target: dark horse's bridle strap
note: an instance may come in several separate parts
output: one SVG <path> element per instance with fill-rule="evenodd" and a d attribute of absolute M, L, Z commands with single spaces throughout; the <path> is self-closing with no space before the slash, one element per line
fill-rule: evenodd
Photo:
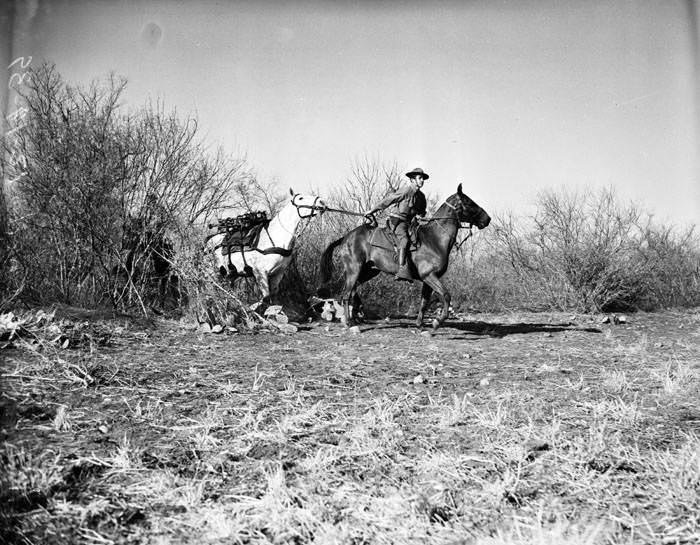
<path fill-rule="evenodd" d="M 444 205 L 445 204 L 454 211 L 454 215 L 446 216 L 434 216 L 425 221 L 428 223 L 435 220 L 443 219 L 454 220 L 458 223 L 458 229 L 462 227 L 462 222 L 460 218 L 461 204 L 459 209 L 451 203 L 449 201 L 445 201 Z M 471 237 L 471 232 L 472 224 L 468 222 L 468 228 L 470 229 L 470 233 L 457 246 L 458 250 L 464 242 Z M 438 223 L 438 225 L 444 230 L 446 229 Z"/>
<path fill-rule="evenodd" d="M 451 220 L 455 220 L 461 225 L 461 221 L 459 215 L 461 207 L 459 209 L 448 201 L 446 200 L 444 204 L 451 208 L 455 211 L 455 215 L 447 216 L 434 216 L 426 220 L 421 220 L 427 223 L 435 220 L 446 219 Z"/>

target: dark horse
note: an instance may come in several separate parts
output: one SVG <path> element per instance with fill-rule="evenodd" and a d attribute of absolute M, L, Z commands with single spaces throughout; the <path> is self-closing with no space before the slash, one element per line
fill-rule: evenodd
<path fill-rule="evenodd" d="M 482 229 L 489 225 L 491 218 L 483 209 L 462 192 L 462 187 L 460 183 L 457 192 L 449 197 L 438 210 L 435 215 L 417 230 L 417 249 L 412 252 L 412 260 L 414 268 L 414 277 L 423 282 L 421 304 L 416 323 L 417 327 L 421 327 L 424 313 L 428 306 L 433 291 L 437 293 L 442 303 L 442 311 L 439 317 L 433 321 L 433 328 L 437 329 L 447 319 L 451 297 L 440 279 L 447 269 L 449 255 L 455 243 L 458 231 L 464 222 Z M 340 294 L 346 316 L 350 323 L 353 318 L 349 313 L 349 304 L 351 299 L 356 300 L 356 290 L 359 285 L 371 279 L 381 272 L 395 274 L 398 268 L 394 255 L 393 249 L 373 244 L 375 227 L 362 225 L 330 244 L 323 254 L 321 260 L 321 273 L 323 285 L 328 284 L 333 272 L 333 254 L 336 247 L 341 247 L 340 256 L 345 275 L 344 285 Z"/>

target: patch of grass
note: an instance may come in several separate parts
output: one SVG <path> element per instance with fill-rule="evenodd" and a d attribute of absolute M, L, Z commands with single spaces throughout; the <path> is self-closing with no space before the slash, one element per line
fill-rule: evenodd
<path fill-rule="evenodd" d="M 91 357 L 108 362 L 125 379 L 87 385 L 63 373 L 53 375 L 58 357 L 73 364 L 86 354 L 16 350 L 4 382 L 10 426 L 4 426 L 6 440 L 0 447 L 4 470 L 2 515 L 8 542 L 49 543 L 242 543 L 309 544 L 413 543 L 518 545 L 525 544 L 691 543 L 699 533 L 700 443 L 695 428 L 697 368 L 690 349 L 672 356 L 652 350 L 627 358 L 591 332 L 571 331 L 564 337 L 518 334 L 507 337 L 450 332 L 429 341 L 406 330 L 368 331 L 357 337 L 313 332 L 290 338 L 272 335 L 194 337 L 181 329 L 164 328 L 147 336 L 113 335 L 115 347 L 96 350 Z M 491 321 L 486 329 L 502 333 L 504 324 L 543 323 L 545 317 L 481 317 Z M 622 346 L 640 342 L 636 332 L 619 329 L 615 341 Z M 669 330 L 649 330 L 647 346 Z M 465 342 L 472 342 L 469 359 L 463 358 Z M 413 382 L 417 370 L 430 380 Z M 693 349 L 700 337 L 685 339 Z"/>
<path fill-rule="evenodd" d="M 629 379 L 624 371 L 620 370 L 611 370 L 603 369 L 601 372 L 602 387 L 611 394 L 618 395 L 625 393 L 629 388 L 631 384 Z"/>
<path fill-rule="evenodd" d="M 696 368 L 691 367 L 690 363 L 676 362 L 669 361 L 664 363 L 661 370 L 655 373 L 660 379 L 663 393 L 669 397 L 681 396 L 684 394 L 697 388 L 698 382 L 700 378 L 700 371 Z"/>

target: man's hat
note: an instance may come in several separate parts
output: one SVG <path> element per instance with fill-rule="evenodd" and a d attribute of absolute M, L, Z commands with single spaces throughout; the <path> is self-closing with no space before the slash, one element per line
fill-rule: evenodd
<path fill-rule="evenodd" d="M 414 168 L 413 170 L 405 174 L 408 178 L 412 178 L 418 175 L 421 175 L 426 181 L 429 177 L 430 176 L 426 173 L 420 168 Z"/>

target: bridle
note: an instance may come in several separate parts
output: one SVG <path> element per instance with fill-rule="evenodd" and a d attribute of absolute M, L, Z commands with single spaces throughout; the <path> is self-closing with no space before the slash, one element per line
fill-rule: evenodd
<path fill-rule="evenodd" d="M 428 222 L 435 220 L 446 219 L 454 221 L 458 224 L 458 228 L 472 228 L 472 222 L 464 222 L 460 219 L 463 211 L 463 206 L 460 200 L 459 207 L 454 205 L 448 201 L 445 201 L 444 205 L 446 205 L 454 211 L 454 215 L 444 216 L 434 216 L 425 221 Z"/>
<path fill-rule="evenodd" d="M 432 220 L 446 219 L 451 220 L 457 223 L 457 229 L 466 228 L 470 230 L 466 237 L 455 246 L 458 250 L 472 235 L 472 228 L 473 226 L 471 222 L 462 222 L 461 217 L 463 210 L 463 205 L 460 199 L 459 208 L 446 200 L 444 204 L 446 205 L 454 211 L 454 215 L 444 216 L 432 216 L 427 222 L 434 221 Z M 436 224 L 444 231 L 447 230 L 439 223 Z"/>
<path fill-rule="evenodd" d="M 297 193 L 292 196 L 290 202 L 296 208 L 298 215 L 301 219 L 309 220 L 315 216 L 323 214 L 325 210 L 325 206 L 318 205 L 318 202 L 322 199 L 318 196 L 315 197 L 313 204 L 309 205 L 303 204 L 298 204 L 294 201 L 301 195 Z M 298 238 L 303 233 L 310 224 L 310 221 L 305 221 L 300 230 L 297 224 L 292 235 Z M 307 208 L 313 212 L 309 215 L 302 216 L 301 211 L 302 208 Z M 319 210 L 319 214 L 315 213 Z"/>
<path fill-rule="evenodd" d="M 310 205 L 304 204 L 298 204 L 294 201 L 301 195 L 297 193 L 292 196 L 292 197 L 290 202 L 294 205 L 300 218 L 305 219 L 309 219 L 317 215 L 315 212 L 319 210 L 321 215 L 325 210 L 325 206 L 319 206 L 318 203 L 322 199 L 318 196 L 316 196 L 313 202 L 314 203 Z M 313 212 L 310 215 L 304 216 L 301 215 L 301 209 L 309 209 Z"/>

